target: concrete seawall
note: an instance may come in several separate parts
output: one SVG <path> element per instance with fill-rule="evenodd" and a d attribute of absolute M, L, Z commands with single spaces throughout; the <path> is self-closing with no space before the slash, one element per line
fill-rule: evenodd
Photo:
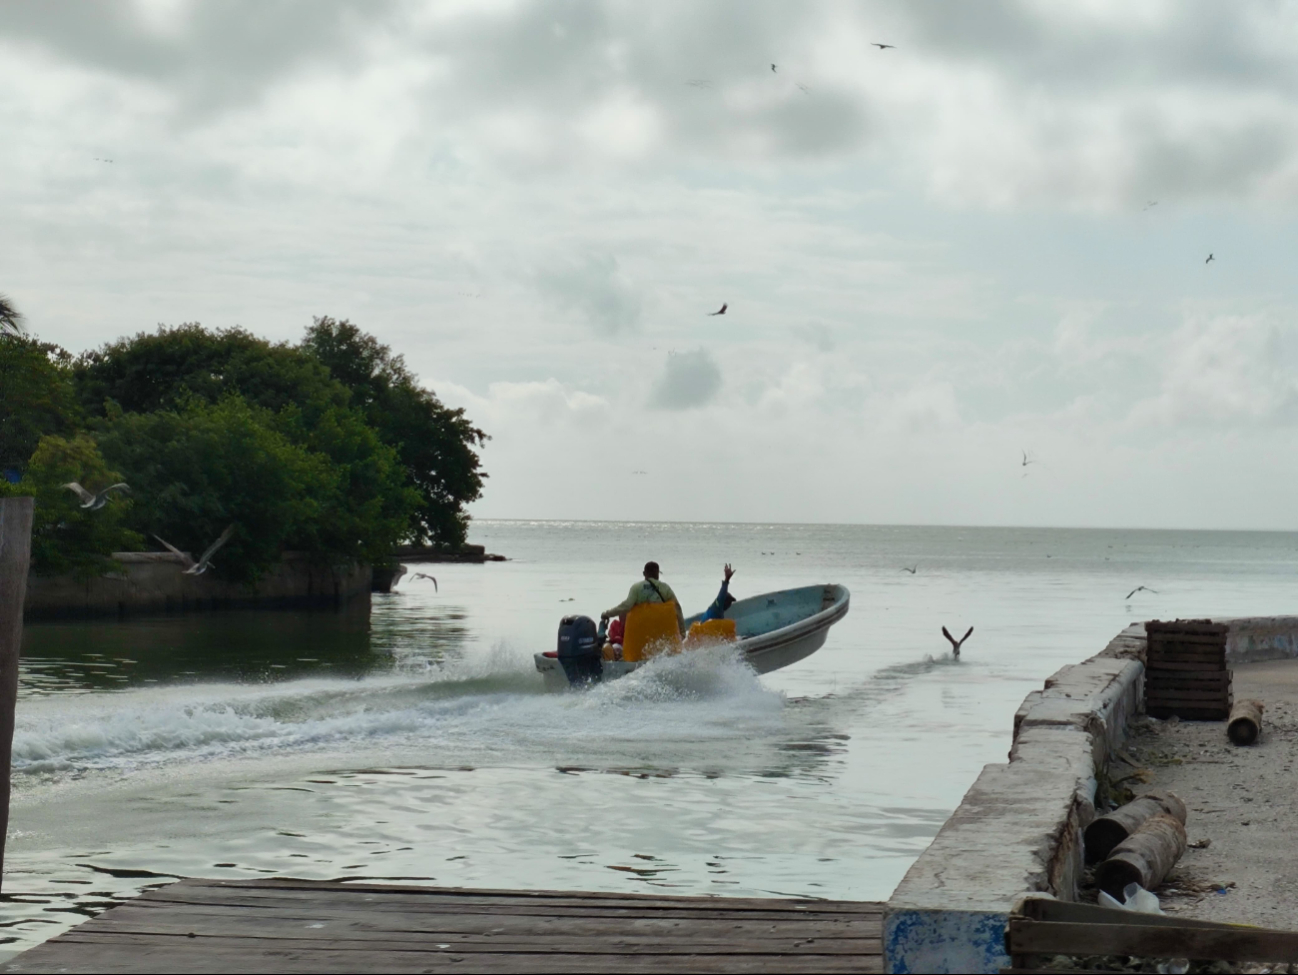
<path fill-rule="evenodd" d="M 888 902 L 884 923 L 885 970 L 891 972 L 995 972 L 1011 963 L 1004 950 L 1004 932 L 1012 903 L 1025 892 L 1043 892 L 1073 900 L 1082 869 L 1081 832 L 1093 818 L 1098 771 L 1124 739 L 1127 721 L 1140 710 L 1143 696 L 1144 627 L 1137 625 L 1125 629 L 1101 653 L 1080 664 L 1064 667 L 1026 698 L 1016 714 L 1008 763 L 987 765 L 929 847 L 912 866 Z"/>
<path fill-rule="evenodd" d="M 1025 893 L 1046 893 L 1064 900 L 1075 900 L 1083 866 L 1082 831 L 1095 816 L 1097 782 L 1113 753 L 1124 744 L 1129 720 L 1142 711 L 1146 640 L 1143 622 L 1126 627 L 1096 656 L 1051 675 L 1041 690 L 1029 693 L 1015 714 L 1008 763 L 987 765 L 938 835 L 907 873 L 888 902 L 884 922 L 885 972 L 995 972 L 1011 963 L 1004 950 L 1004 932 L 1012 904 Z M 1216 618 L 1228 625 L 1227 660 L 1232 664 L 1298 656 L 1298 616 Z"/>
<path fill-rule="evenodd" d="M 122 571 L 85 580 L 69 576 L 29 576 L 24 612 L 26 620 L 239 608 L 293 608 L 336 607 L 353 600 L 370 598 L 371 570 L 368 566 L 334 566 L 318 564 L 304 554 L 288 553 L 253 586 L 224 582 L 210 575 L 185 576 L 181 559 L 170 553 L 114 553 Z"/>

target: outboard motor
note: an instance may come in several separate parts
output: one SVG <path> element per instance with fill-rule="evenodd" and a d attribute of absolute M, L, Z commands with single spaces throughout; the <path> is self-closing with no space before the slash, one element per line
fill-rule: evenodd
<path fill-rule="evenodd" d="M 593 682 L 599 682 L 602 678 L 602 634 L 598 632 L 594 620 L 585 616 L 570 616 L 562 619 L 558 631 L 557 656 L 571 685 L 576 686 Z"/>

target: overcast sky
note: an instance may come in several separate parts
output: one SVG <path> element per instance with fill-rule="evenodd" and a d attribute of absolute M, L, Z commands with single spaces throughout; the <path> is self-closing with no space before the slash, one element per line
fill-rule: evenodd
<path fill-rule="evenodd" d="M 39 335 L 79 352 L 122 334 L 190 320 L 296 342 L 314 314 L 350 318 L 401 353 L 424 381 L 490 433 L 482 517 L 1298 528 L 1298 277 L 1298 3 L 1111 0 L 959 3 L 613 2 L 76 2 L 10 0 L 0 5 L 0 282 Z"/>

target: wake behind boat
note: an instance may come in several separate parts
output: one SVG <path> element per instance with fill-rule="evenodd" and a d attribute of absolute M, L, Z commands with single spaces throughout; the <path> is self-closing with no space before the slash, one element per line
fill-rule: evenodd
<path fill-rule="evenodd" d="M 843 585 L 824 584 L 766 593 L 734 602 L 721 619 L 703 620 L 703 613 L 686 619 L 688 635 L 681 641 L 672 604 L 641 604 L 627 614 L 625 637 L 619 658 L 618 648 L 606 642 L 603 626 L 597 630 L 593 620 L 583 616 L 566 617 L 560 624 L 558 650 L 535 654 L 536 669 L 543 675 L 547 689 L 557 690 L 624 676 L 660 653 L 684 652 L 725 643 L 733 646 L 759 675 L 785 667 L 812 654 L 824 644 L 830 627 L 847 615 L 851 595 Z"/>

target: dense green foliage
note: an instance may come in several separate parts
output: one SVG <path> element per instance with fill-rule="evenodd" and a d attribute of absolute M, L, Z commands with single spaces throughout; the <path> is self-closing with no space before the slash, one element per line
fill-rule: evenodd
<path fill-rule="evenodd" d="M 111 567 L 109 556 L 113 551 L 138 550 L 144 539 L 129 527 L 134 508 L 128 495 L 116 494 L 110 503 L 96 511 L 81 509 L 79 499 L 63 485 L 74 480 L 93 492 L 123 479 L 107 466 L 94 440 L 84 433 L 67 439 L 53 435 L 43 437 L 27 463 L 20 483 L 0 482 L 0 495 L 32 495 L 36 499 L 32 533 L 32 558 L 36 570 L 43 573 L 73 572 L 83 576 L 93 576 Z"/>
<path fill-rule="evenodd" d="M 68 434 L 77 427 L 79 414 L 68 374 L 69 356 L 56 346 L 20 336 L 6 336 L 0 340 L 0 471 L 15 470 L 21 472 L 44 434 Z"/>
<path fill-rule="evenodd" d="M 462 506 L 480 495 L 483 476 L 474 449 L 485 435 L 418 385 L 399 357 L 348 322 L 318 319 L 301 347 L 271 343 L 238 329 L 211 332 L 194 323 L 122 339 L 76 358 L 18 335 L 0 338 L 0 409 L 5 409 L 0 429 L 0 456 L 28 469 L 17 489 L 38 496 L 38 507 L 61 511 L 55 547 L 37 556 L 38 571 L 64 571 L 78 553 L 100 558 L 133 531 L 136 541 L 153 534 L 197 555 L 232 522 L 236 529 L 213 570 L 227 579 L 251 581 L 288 549 L 339 561 L 382 562 L 401 540 L 462 543 L 467 523 Z M 117 495 L 101 510 L 76 516 L 101 519 L 104 535 L 76 536 L 66 510 L 78 511 L 72 492 L 50 488 L 46 473 L 73 467 L 70 456 L 54 464 L 59 444 L 74 451 L 85 474 L 63 478 L 99 488 L 110 464 L 133 489 L 129 499 Z M 70 441 L 55 437 L 77 431 L 83 431 Z"/>
<path fill-rule="evenodd" d="M 412 514 L 407 535 L 414 541 L 430 540 L 457 545 L 463 542 L 468 525 L 462 506 L 480 497 L 485 476 L 474 448 L 485 443 L 486 433 L 472 425 L 461 409 L 447 409 L 433 393 L 419 386 L 402 359 L 347 320 L 339 321 L 326 317 L 316 319 L 301 346 L 350 389 L 352 406 L 363 411 L 369 424 L 397 451 L 408 476 L 421 495 L 421 504 Z"/>

